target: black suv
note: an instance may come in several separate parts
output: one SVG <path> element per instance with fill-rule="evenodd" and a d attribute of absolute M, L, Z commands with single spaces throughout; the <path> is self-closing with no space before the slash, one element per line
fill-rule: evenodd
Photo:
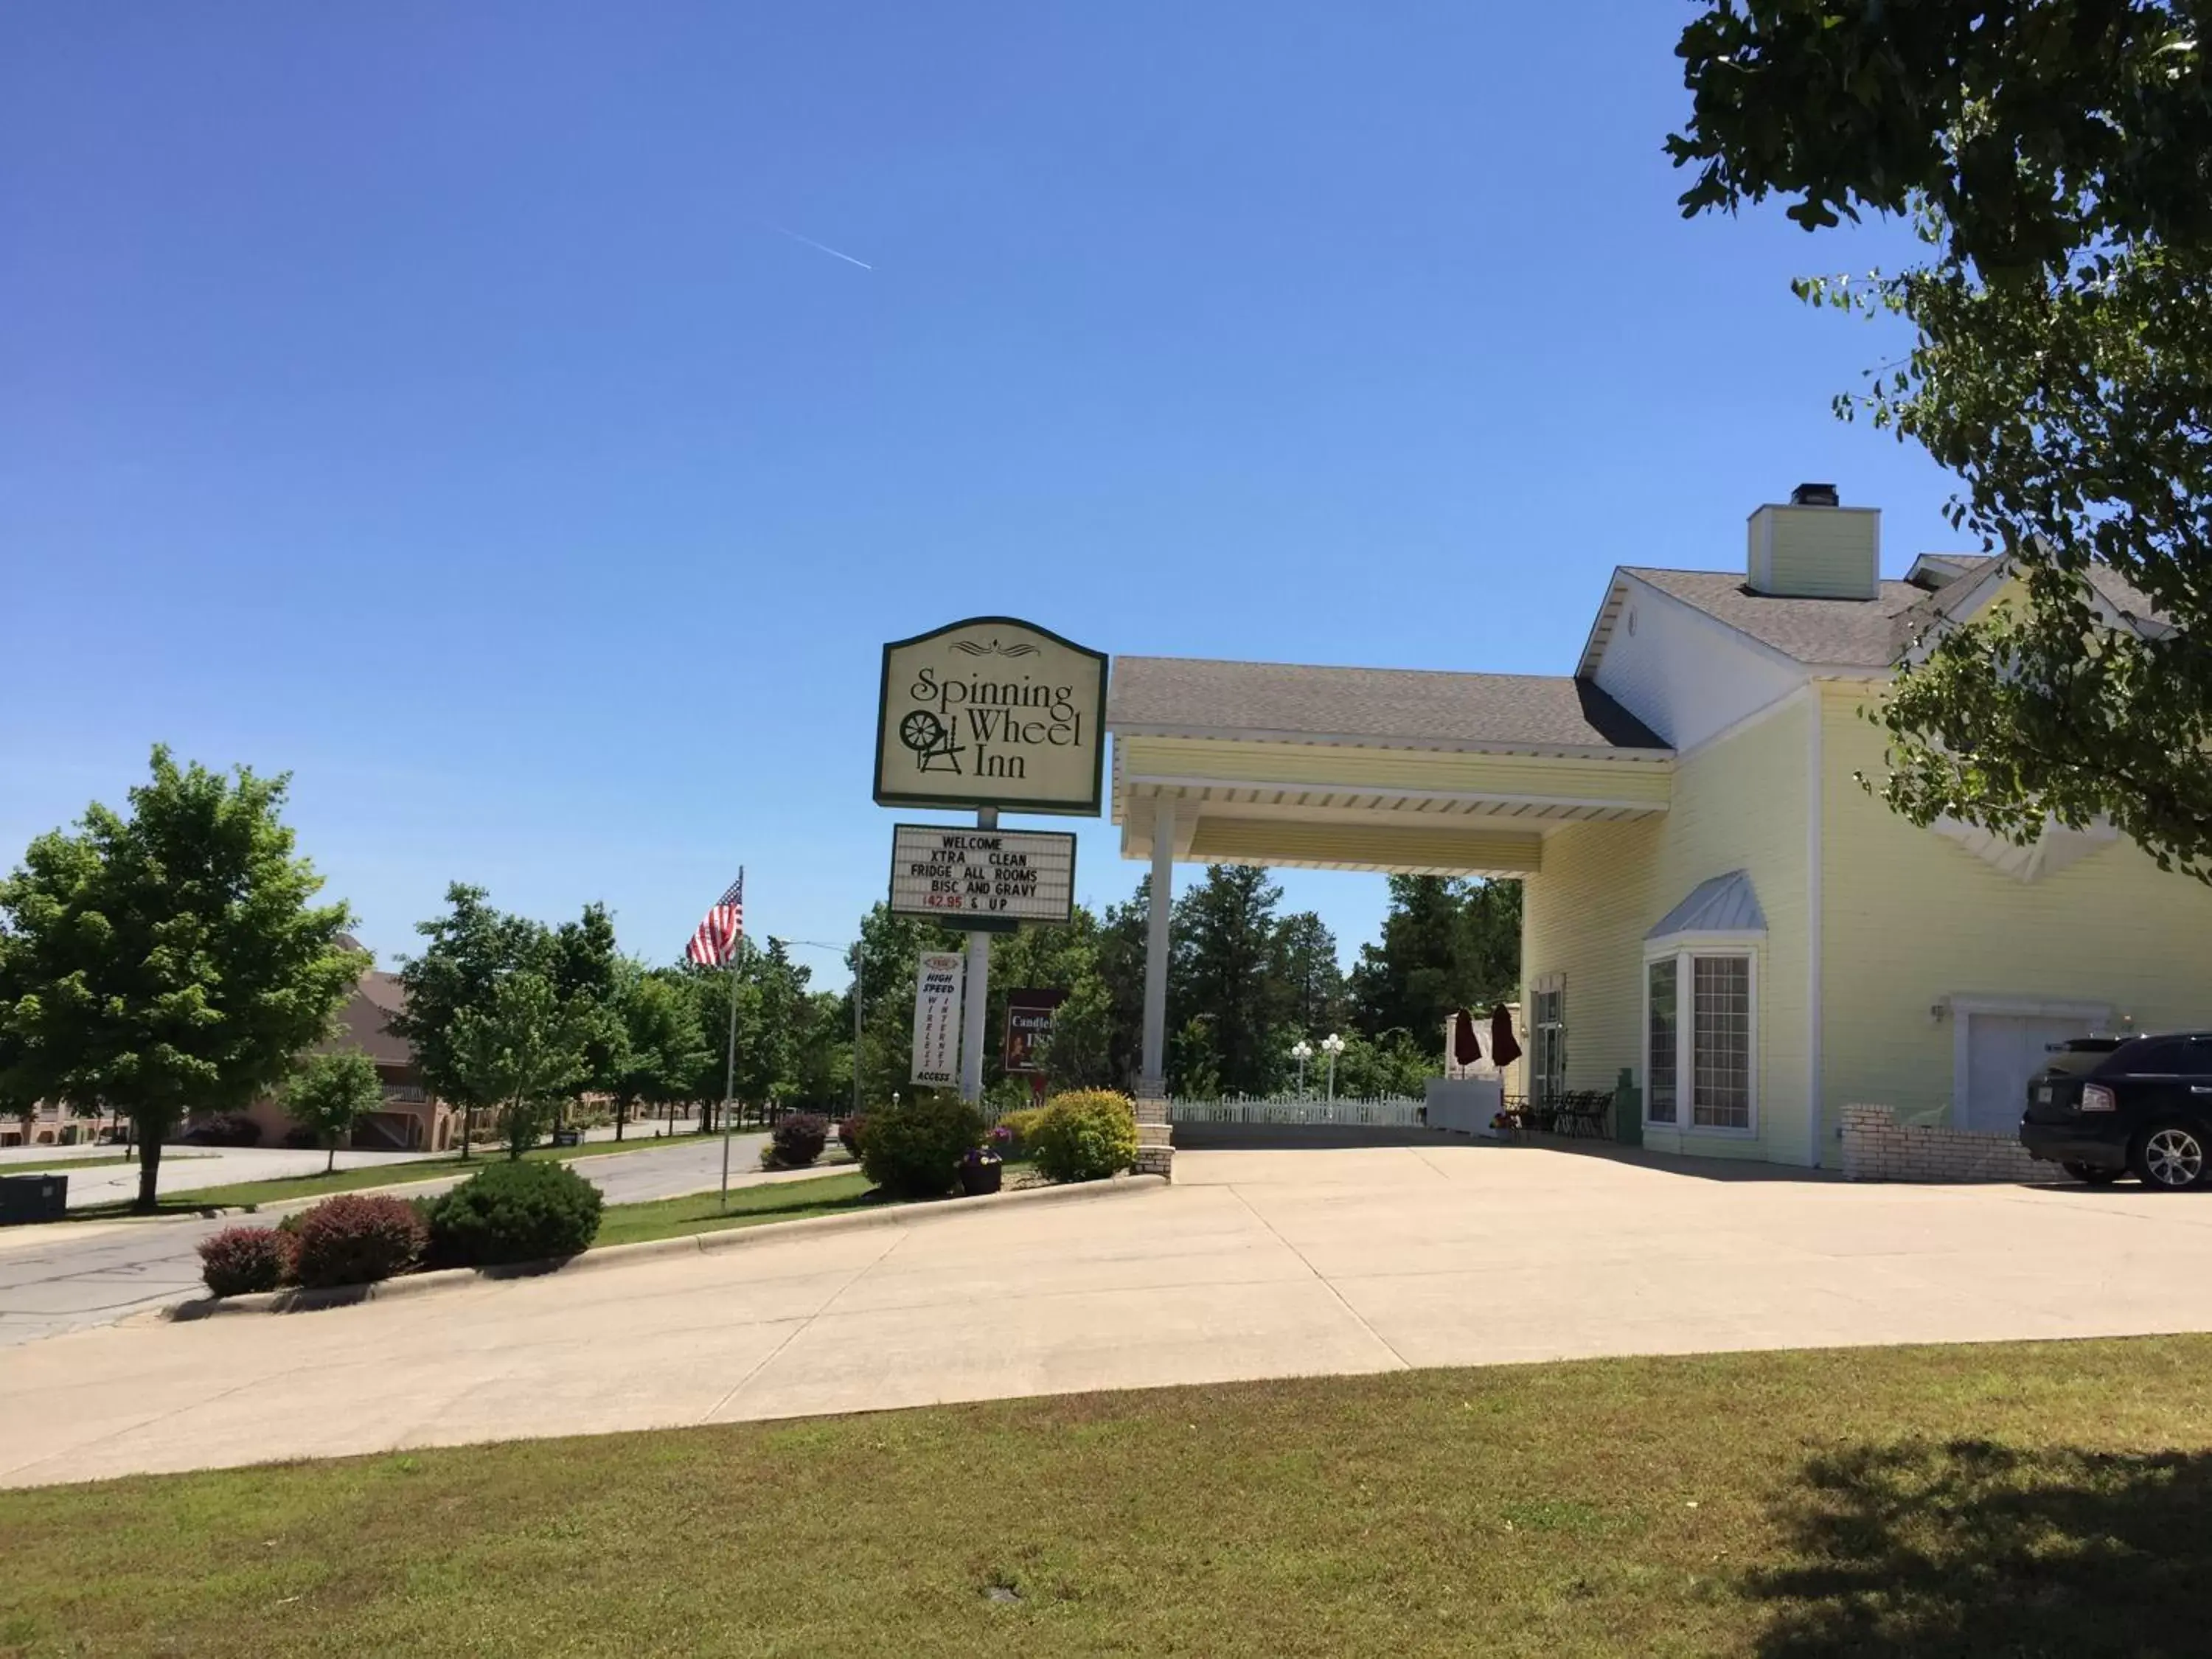
<path fill-rule="evenodd" d="M 2069 1174 L 2085 1182 L 2107 1182 L 2131 1171 L 2147 1188 L 2184 1191 L 2212 1184 L 2212 1033 L 2179 1033 L 2130 1038 L 2076 1038 L 2054 1049 L 2051 1064 L 2030 1080 L 2020 1142 L 2035 1158 L 2060 1163 Z"/>

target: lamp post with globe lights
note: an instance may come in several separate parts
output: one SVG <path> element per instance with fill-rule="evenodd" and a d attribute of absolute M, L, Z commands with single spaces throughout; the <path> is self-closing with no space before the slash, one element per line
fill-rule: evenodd
<path fill-rule="evenodd" d="M 1304 1099 L 1306 1065 L 1314 1052 L 1312 1045 L 1301 1037 L 1291 1047 L 1290 1054 L 1297 1061 L 1298 1072 L 1297 1091 L 1298 1098 Z"/>
<path fill-rule="evenodd" d="M 1333 1104 L 1334 1095 L 1334 1075 L 1338 1056 L 1343 1052 L 1346 1046 L 1343 1039 L 1333 1031 L 1323 1039 L 1320 1046 L 1328 1057 L 1327 1098 Z"/>

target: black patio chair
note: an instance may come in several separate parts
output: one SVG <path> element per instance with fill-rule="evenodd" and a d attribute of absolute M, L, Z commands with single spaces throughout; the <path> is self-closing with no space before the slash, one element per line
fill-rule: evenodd
<path fill-rule="evenodd" d="M 1613 1101 L 1610 1093 L 1595 1091 L 1578 1091 L 1568 1092 L 1561 1097 L 1559 1117 L 1562 1133 L 1572 1138 L 1603 1138 L 1608 1133 L 1607 1117 Z"/>

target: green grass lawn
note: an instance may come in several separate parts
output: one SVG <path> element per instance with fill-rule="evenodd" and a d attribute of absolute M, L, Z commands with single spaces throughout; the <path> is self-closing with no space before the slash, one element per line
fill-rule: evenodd
<path fill-rule="evenodd" d="M 871 1184 L 856 1172 L 732 1189 L 726 1212 L 717 1190 L 672 1199 L 606 1206 L 593 1244 L 599 1247 L 845 1212 L 890 1201 L 870 1199 Z"/>
<path fill-rule="evenodd" d="M 451 1153 L 414 1162 L 190 1189 L 161 1196 L 158 1214 L 191 1214 L 210 1208 L 265 1206 L 335 1193 L 396 1186 L 471 1173 L 489 1163 L 507 1159 L 504 1146 L 479 1147 L 469 1160 Z M 692 1137 L 657 1138 L 647 1135 L 620 1142 L 601 1141 L 574 1147 L 539 1146 L 524 1153 L 525 1161 L 568 1161 L 666 1148 Z M 69 1220 L 130 1218 L 137 1214 L 128 1199 L 111 1203 L 72 1208 Z M 164 1149 L 164 1161 L 179 1155 L 178 1149 Z"/>
<path fill-rule="evenodd" d="M 1446 1370 L 1020 1401 L 832 1419 L 497 1445 L 0 1494 L 0 1654 L 122 1656 L 915 1656 L 1759 1655 L 1770 1659 L 2203 1653 L 2208 1643 L 2203 1585 L 2212 1569 L 2212 1337 L 1703 1357 Z"/>

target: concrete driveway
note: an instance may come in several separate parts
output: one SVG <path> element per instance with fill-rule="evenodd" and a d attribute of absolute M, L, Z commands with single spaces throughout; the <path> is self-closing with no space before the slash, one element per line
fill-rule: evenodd
<path fill-rule="evenodd" d="M 1442 1145 L 1364 1151 L 1193 1153 L 1179 1158 L 1174 1187 L 1073 1204 L 1016 1205 L 836 1232 L 323 1312 L 89 1330 L 0 1353 L 0 1482 L 23 1484 L 466 1441 L 784 1416 L 1037 1393 L 1606 1354 L 2212 1330 L 2212 1200 L 2115 1188 L 1878 1187 L 1681 1168 L 1550 1149 Z"/>

